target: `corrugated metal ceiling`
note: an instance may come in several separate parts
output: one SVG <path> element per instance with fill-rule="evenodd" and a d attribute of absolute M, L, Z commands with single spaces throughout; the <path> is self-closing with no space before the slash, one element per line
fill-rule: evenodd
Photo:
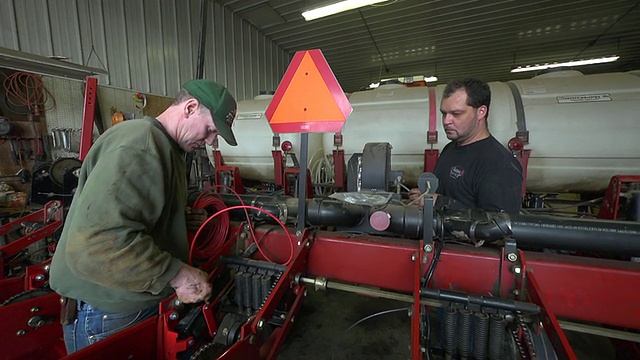
<path fill-rule="evenodd" d="M 414 75 L 437 75 L 441 84 L 461 76 L 479 76 L 489 81 L 501 81 L 532 77 L 533 73 L 509 73 L 510 69 L 517 65 L 521 65 L 615 55 L 620 55 L 620 60 L 613 63 L 579 67 L 583 73 L 613 72 L 640 69 L 640 2 L 634 1 L 569 0 L 525 1 L 512 0 L 492 1 L 486 0 L 462 1 L 391 0 L 376 6 L 370 6 L 308 22 L 301 17 L 301 12 L 328 1 L 280 0 L 215 0 L 253 24 L 268 37 L 292 55 L 295 51 L 320 48 L 345 91 L 355 91 L 381 79 Z"/>

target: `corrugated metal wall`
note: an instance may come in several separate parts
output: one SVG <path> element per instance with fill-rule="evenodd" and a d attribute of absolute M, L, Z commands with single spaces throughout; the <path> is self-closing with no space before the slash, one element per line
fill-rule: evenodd
<path fill-rule="evenodd" d="M 66 57 L 70 62 L 107 69 L 110 75 L 100 77 L 100 84 L 173 97 L 183 82 L 196 76 L 198 47 L 201 31 L 201 1 L 208 1 L 206 45 L 203 77 L 225 83 L 238 100 L 250 99 L 262 90 L 275 90 L 289 63 L 289 56 L 249 23 L 211 0 L 0 0 L 0 46 L 40 55 Z"/>

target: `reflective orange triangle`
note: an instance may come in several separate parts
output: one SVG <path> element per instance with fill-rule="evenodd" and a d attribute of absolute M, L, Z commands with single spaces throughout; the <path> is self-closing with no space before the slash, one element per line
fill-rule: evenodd
<path fill-rule="evenodd" d="M 310 54 L 307 51 L 304 56 L 271 119 L 269 123 L 284 123 L 326 121 L 344 121 L 345 117 L 336 102 Z"/>

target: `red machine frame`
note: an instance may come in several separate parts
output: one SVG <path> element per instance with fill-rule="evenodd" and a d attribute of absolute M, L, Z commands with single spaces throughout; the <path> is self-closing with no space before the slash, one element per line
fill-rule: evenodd
<path fill-rule="evenodd" d="M 517 262 L 507 261 L 499 248 L 479 248 L 448 243 L 442 251 L 432 282 L 432 288 L 459 291 L 478 295 L 533 302 L 542 307 L 544 328 L 561 358 L 576 359 L 557 318 L 601 324 L 608 327 L 637 329 L 640 322 L 640 294 L 631 284 L 640 284 L 640 264 L 620 261 L 520 251 Z M 335 282 L 357 284 L 363 293 L 370 288 L 383 292 L 394 292 L 413 298 L 412 327 L 412 360 L 423 359 L 419 342 L 420 282 L 434 256 L 433 252 L 425 253 L 422 241 L 327 232 L 304 232 L 295 246 L 295 255 L 263 307 L 242 326 L 240 339 L 222 354 L 219 359 L 272 359 L 276 357 L 291 328 L 293 318 L 299 310 L 308 283 L 303 278 L 323 279 L 323 283 Z M 174 329 L 181 316 L 172 298 L 161 303 L 159 316 L 146 321 L 71 355 L 66 359 L 106 359 L 130 356 L 163 359 L 174 359 L 179 351 L 195 348 L 194 338 L 178 339 Z M 258 237 L 265 235 L 261 245 L 274 261 L 284 261 L 288 258 L 287 235 L 281 228 L 265 226 L 255 230 Z M 287 314 L 282 326 L 268 334 L 264 332 L 264 320 L 272 317 L 278 303 L 289 295 Z M 215 316 L 219 298 L 201 306 L 211 335 L 218 331 L 219 319 Z M 26 308 L 35 304 L 45 309 L 57 304 L 57 297 L 52 296 L 38 298 L 12 305 L 5 308 Z M 243 245 L 244 224 L 234 223 L 224 252 L 229 252 L 236 247 L 236 240 Z M 225 269 L 215 263 L 210 269 L 212 278 Z M 50 346 L 61 346 L 59 337 L 57 344 L 49 342 Z M 147 341 L 139 341 L 143 336 Z"/>

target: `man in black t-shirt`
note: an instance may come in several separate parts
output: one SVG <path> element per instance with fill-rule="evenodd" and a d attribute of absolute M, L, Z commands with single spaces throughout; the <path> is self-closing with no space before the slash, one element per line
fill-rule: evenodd
<path fill-rule="evenodd" d="M 436 208 L 463 209 L 480 209 L 488 211 L 515 213 L 519 213 L 521 202 L 523 177 L 521 165 L 514 156 L 491 135 L 488 129 L 487 120 L 491 97 L 491 92 L 488 84 L 481 80 L 473 78 L 451 81 L 444 90 L 440 108 L 443 125 L 447 138 L 452 141 L 444 147 L 436 163 L 434 172 L 440 182 L 434 199 Z M 415 199 L 421 195 L 419 189 L 411 189 L 410 198 Z"/>

